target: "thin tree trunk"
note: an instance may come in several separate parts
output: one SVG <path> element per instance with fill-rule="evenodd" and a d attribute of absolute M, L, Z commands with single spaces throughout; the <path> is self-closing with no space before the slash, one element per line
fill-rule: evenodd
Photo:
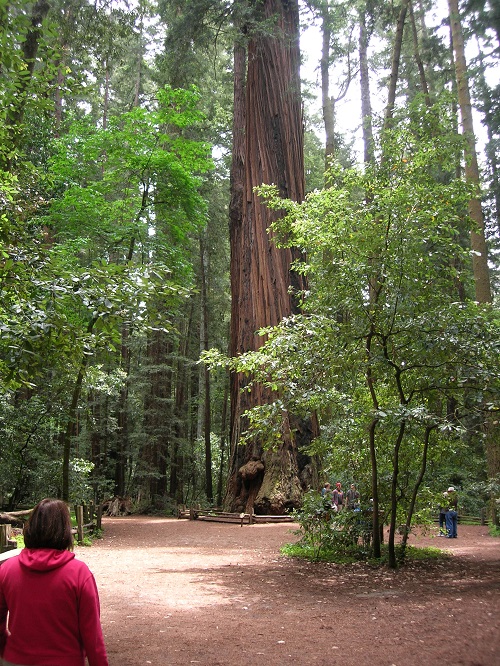
<path fill-rule="evenodd" d="M 398 488 L 399 464 L 399 454 L 405 431 L 406 421 L 401 421 L 398 436 L 395 443 L 393 452 L 392 469 L 391 498 L 391 513 L 388 544 L 388 563 L 391 568 L 396 568 L 397 564 L 395 549 L 395 538 L 397 514 L 397 508 L 398 498 L 397 494 Z"/>
<path fill-rule="evenodd" d="M 369 37 L 366 25 L 366 4 L 359 14 L 360 24 L 359 44 L 360 72 L 361 107 L 364 153 L 364 164 L 370 164 L 374 162 L 374 146 L 372 120 L 372 112 L 370 90 L 368 59 L 368 51 Z"/>
<path fill-rule="evenodd" d="M 427 426 L 425 430 L 424 439 L 424 443 L 422 455 L 422 459 L 420 471 L 415 484 L 407 514 L 406 523 L 401 545 L 402 549 L 401 558 L 403 560 L 405 556 L 405 551 L 411 527 L 412 520 L 420 487 L 424 478 L 427 466 L 427 459 L 431 433 L 437 426 Z"/>
<path fill-rule="evenodd" d="M 118 404 L 118 436 L 116 440 L 115 469 L 115 495 L 120 496 L 124 496 L 125 492 L 126 462 L 126 452 L 128 448 L 128 400 L 130 381 L 131 353 L 129 343 L 130 332 L 128 324 L 123 323 L 121 329 L 121 347 L 120 351 L 121 363 L 121 367 L 125 374 L 125 378 L 120 393 Z"/>
<path fill-rule="evenodd" d="M 88 362 L 88 355 L 83 354 L 75 384 L 73 388 L 72 397 L 65 429 L 61 431 L 59 440 L 63 453 L 62 480 L 62 500 L 68 502 L 70 493 L 69 476 L 71 452 L 71 439 L 74 434 L 77 421 L 77 415 L 78 405 L 86 369 Z M 97 316 L 89 322 L 87 329 L 87 335 L 91 334 L 94 326 L 97 321 Z"/>
<path fill-rule="evenodd" d="M 107 128 L 108 113 L 109 105 L 109 99 L 110 77 L 109 72 L 108 59 L 106 59 L 105 66 L 105 71 L 104 94 L 103 102 L 102 125 L 103 129 Z"/>
<path fill-rule="evenodd" d="M 226 445 L 227 435 L 227 419 L 229 396 L 229 383 L 227 380 L 225 383 L 222 409 L 220 443 L 220 463 L 218 475 L 217 492 L 217 507 L 222 505 L 224 473 L 224 465 Z"/>
<path fill-rule="evenodd" d="M 55 92 L 55 128 L 54 135 L 59 138 L 60 134 L 60 130 L 62 122 L 62 114 L 63 104 L 62 91 L 64 83 L 65 78 L 64 73 L 64 65 L 63 61 L 59 60 L 57 64 L 57 84 Z"/>
<path fill-rule="evenodd" d="M 184 466 L 185 446 L 187 437 L 188 417 L 188 397 L 189 371 L 185 360 L 187 355 L 193 320 L 193 311 L 191 307 L 188 320 L 180 337 L 175 382 L 172 453 L 170 459 L 170 476 L 169 495 L 179 504 L 183 504 L 184 494 Z"/>
<path fill-rule="evenodd" d="M 207 499 L 211 504 L 213 500 L 212 462 L 211 439 L 211 425 L 210 372 L 208 366 L 204 364 L 203 369 L 204 389 L 203 393 L 204 417 L 203 421 L 204 431 L 205 455 L 205 490 Z M 207 282 L 205 260 L 206 256 L 205 247 L 202 239 L 200 236 L 200 266 L 201 288 L 201 316 L 200 327 L 202 332 L 201 336 L 204 350 L 208 352 L 209 346 L 208 321 L 207 286 Z"/>
<path fill-rule="evenodd" d="M 390 79 L 388 93 L 388 97 L 384 121 L 384 129 L 388 129 L 392 123 L 395 103 L 401 53 L 406 15 L 407 13 L 409 0 L 402 0 L 395 37 L 393 49 L 391 69 Z"/>
<path fill-rule="evenodd" d="M 414 53 L 417 64 L 422 90 L 424 92 L 426 104 L 429 109 L 431 106 L 431 102 L 424 65 L 420 53 L 418 34 L 413 8 L 412 0 L 410 0 L 408 5 L 409 9 L 412 32 L 414 47 Z"/>
<path fill-rule="evenodd" d="M 368 430 L 371 471 L 372 498 L 373 520 L 372 530 L 373 544 L 373 554 L 375 558 L 380 558 L 381 554 L 381 547 L 379 525 L 379 507 L 378 484 L 378 469 L 376 439 L 376 431 L 379 420 L 376 416 L 371 422 Z M 370 366 L 367 366 L 366 381 L 371 398 L 374 410 L 377 411 L 379 407 L 377 396 L 375 390 L 375 383 Z M 366 342 L 366 347 L 367 357 L 370 358 L 373 332 L 368 335 Z"/>
<path fill-rule="evenodd" d="M 330 52 L 331 30 L 331 25 L 328 6 L 326 2 L 322 8 L 322 51 L 320 67 L 321 73 L 322 109 L 326 140 L 325 149 L 325 168 L 328 169 L 331 163 L 335 150 L 335 139 L 334 135 L 335 123 L 335 105 L 334 98 L 330 96 L 329 85 Z"/>

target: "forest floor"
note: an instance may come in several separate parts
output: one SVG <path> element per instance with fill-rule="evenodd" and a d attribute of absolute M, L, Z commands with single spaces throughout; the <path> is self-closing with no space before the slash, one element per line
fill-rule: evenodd
<path fill-rule="evenodd" d="M 110 666 L 170 666 L 197 664 L 204 666 L 280 666 L 284 665 L 345 666 L 498 666 L 500 662 L 500 540 L 489 536 L 487 527 L 459 525 L 458 539 L 436 538 L 437 529 L 410 537 L 410 545 L 434 546 L 449 550 L 449 559 L 414 563 L 395 571 L 363 564 L 343 565 L 310 563 L 280 555 L 280 546 L 296 540 L 293 524 L 240 525 L 139 516 L 103 519 L 104 536 L 90 548 L 76 547 L 77 557 L 87 562 L 97 579 L 101 603 L 101 615 Z"/>

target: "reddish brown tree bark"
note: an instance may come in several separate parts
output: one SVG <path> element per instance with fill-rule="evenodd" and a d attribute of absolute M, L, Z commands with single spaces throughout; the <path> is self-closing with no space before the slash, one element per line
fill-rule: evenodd
<path fill-rule="evenodd" d="M 293 251 L 276 248 L 266 230 L 278 214 L 270 211 L 254 192 L 256 185 L 275 183 L 283 197 L 299 201 L 304 198 L 303 127 L 299 70 L 300 61 L 298 5 L 296 1 L 264 0 L 260 5 L 262 12 L 261 18 L 274 26 L 272 30 L 260 31 L 249 39 L 246 53 L 241 45 L 235 50 L 235 101 L 232 191 L 230 210 L 231 241 L 232 314 L 230 352 L 232 356 L 257 348 L 263 341 L 255 332 L 262 327 L 275 325 L 296 309 L 288 288 L 300 289 L 304 286 L 298 276 L 290 270 Z M 310 459 L 298 453 L 298 445 L 309 442 L 316 433 L 316 426 L 310 422 L 302 422 L 284 413 L 282 427 L 282 444 L 278 451 L 264 451 L 261 442 L 256 439 L 241 445 L 240 436 L 245 427 L 241 414 L 249 407 L 269 403 L 274 397 L 261 386 L 254 386 L 250 392 L 241 393 L 246 381 L 240 376 L 233 376 L 231 388 L 231 449 L 230 474 L 225 505 L 234 510 L 253 509 L 259 513 L 282 513 L 285 509 L 299 504 L 303 490 L 311 480 L 312 468 Z"/>

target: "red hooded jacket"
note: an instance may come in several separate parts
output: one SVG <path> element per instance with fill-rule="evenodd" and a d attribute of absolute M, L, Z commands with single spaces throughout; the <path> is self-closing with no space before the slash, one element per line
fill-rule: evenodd
<path fill-rule="evenodd" d="M 19 555 L 4 562 L 0 568 L 0 654 L 6 661 L 27 666 L 84 666 L 86 655 L 90 666 L 108 666 L 101 625 L 98 593 L 94 577 L 85 563 L 75 559 L 75 554 L 65 550 L 24 548 Z"/>

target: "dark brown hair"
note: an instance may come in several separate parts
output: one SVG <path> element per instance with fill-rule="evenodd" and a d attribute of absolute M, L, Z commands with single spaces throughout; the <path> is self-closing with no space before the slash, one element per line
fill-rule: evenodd
<path fill-rule="evenodd" d="M 48 498 L 41 501 L 34 509 L 27 522 L 24 527 L 24 540 L 26 548 L 47 548 L 61 550 L 71 550 L 73 547 L 73 538 L 71 522 L 69 510 L 67 504 L 60 500 Z"/>

